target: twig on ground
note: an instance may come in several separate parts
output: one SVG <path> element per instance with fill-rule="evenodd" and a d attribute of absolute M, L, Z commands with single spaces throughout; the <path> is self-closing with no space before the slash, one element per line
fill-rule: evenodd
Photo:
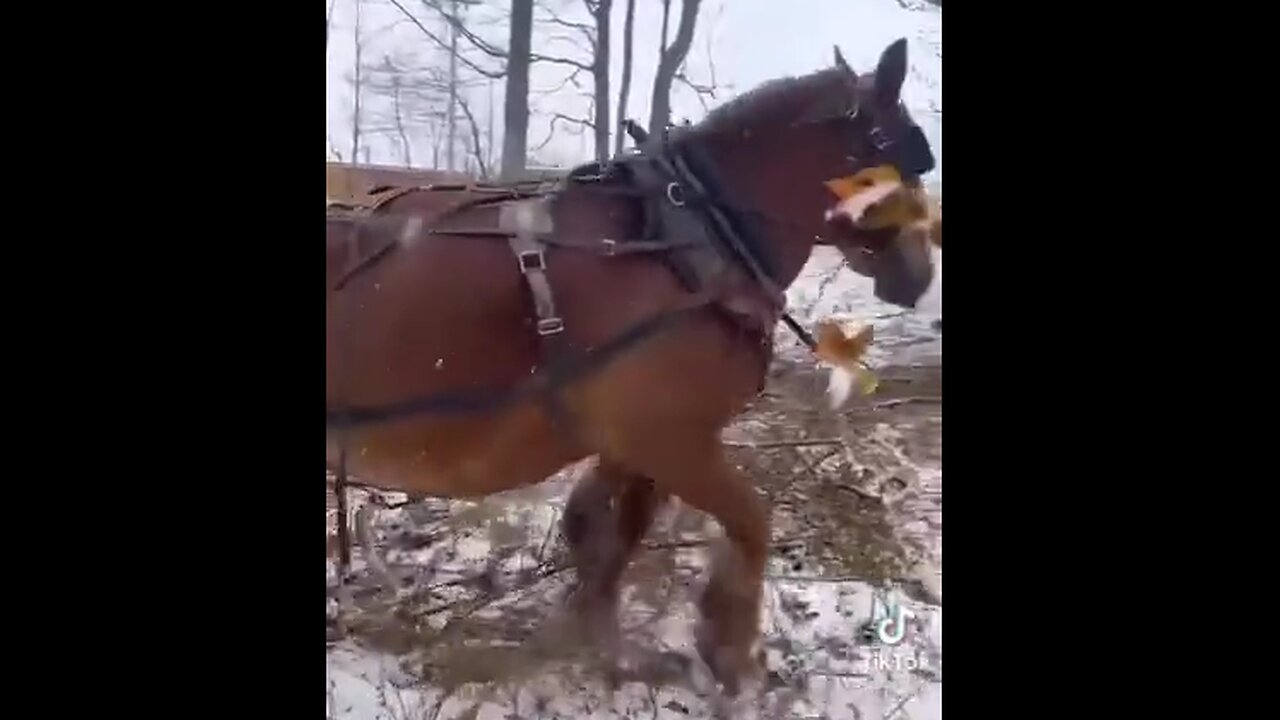
<path fill-rule="evenodd" d="M 834 576 L 830 577 L 814 575 L 789 575 L 769 573 L 765 573 L 764 578 L 771 581 L 788 582 L 836 583 L 858 582 L 876 585 L 877 581 L 873 579 L 861 576 Z M 905 582 L 901 580 L 892 580 L 896 582 Z"/>
<path fill-rule="evenodd" d="M 364 550 L 363 554 L 367 565 L 378 575 L 386 587 L 393 593 L 398 594 L 401 589 L 398 581 L 378 552 L 376 540 L 372 525 L 372 514 L 376 506 L 367 503 L 356 511 L 355 522 L 359 541 Z"/>
<path fill-rule="evenodd" d="M 879 502 L 883 502 L 883 497 L 856 486 L 850 483 L 832 483 L 833 487 L 852 492 L 865 499 Z"/>
<path fill-rule="evenodd" d="M 884 410 L 908 404 L 920 403 L 921 404 L 939 404 L 943 401 L 941 396 L 913 396 L 909 397 L 894 398 L 872 403 L 866 406 L 852 408 L 849 412 L 859 412 Z"/>
<path fill-rule="evenodd" d="M 559 520 L 560 512 L 561 511 L 557 510 L 548 526 L 547 532 L 537 554 L 537 561 L 540 565 L 544 559 L 544 554 Z"/>
<path fill-rule="evenodd" d="M 918 685 L 914 690 L 906 695 L 897 702 L 888 712 L 883 715 L 883 720 L 890 720 L 898 714 L 907 703 L 916 698 L 923 685 Z"/>
<path fill-rule="evenodd" d="M 455 608 L 471 602 L 470 607 L 460 614 L 450 619 L 450 623 L 441 632 L 441 636 L 456 622 L 467 618 L 479 610 L 508 596 L 517 596 L 526 592 L 542 582 L 556 575 L 569 568 L 569 564 L 559 564 L 548 569 L 544 572 L 538 574 L 531 580 L 523 584 L 505 588 L 500 592 L 491 592 L 479 598 L 470 598 L 451 601 L 413 612 L 414 617 L 424 617 Z M 469 582 L 476 578 L 468 578 Z"/>
<path fill-rule="evenodd" d="M 844 443 L 840 438 L 825 438 L 823 439 L 806 439 L 754 442 L 747 442 L 727 441 L 723 444 L 727 447 L 762 450 L 767 449 L 821 446 L 838 446 Z"/>
<path fill-rule="evenodd" d="M 863 679 L 873 677 L 870 673 L 851 671 L 810 670 L 806 674 L 810 676 L 828 678 L 855 679 Z"/>
<path fill-rule="evenodd" d="M 657 551 L 708 546 L 710 540 L 706 538 L 642 544 L 641 549 L 647 551 Z M 806 535 L 788 536 L 771 541 L 769 545 L 772 548 L 787 546 L 813 539 L 813 534 Z"/>

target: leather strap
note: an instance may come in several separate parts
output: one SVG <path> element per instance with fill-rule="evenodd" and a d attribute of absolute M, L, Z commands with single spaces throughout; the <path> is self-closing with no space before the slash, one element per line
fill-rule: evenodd
<path fill-rule="evenodd" d="M 499 227 L 511 233 L 508 242 L 531 293 L 535 310 L 535 329 L 545 349 L 551 354 L 555 353 L 557 337 L 564 331 L 564 323 L 557 311 L 551 286 L 546 273 L 546 246 L 542 238 L 551 232 L 550 217 L 543 200 L 528 200 L 505 204 L 500 208 Z"/>

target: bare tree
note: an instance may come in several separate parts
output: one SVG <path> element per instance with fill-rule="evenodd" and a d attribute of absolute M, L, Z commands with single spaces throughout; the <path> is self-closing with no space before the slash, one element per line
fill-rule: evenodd
<path fill-rule="evenodd" d="M 714 44 L 715 28 L 722 16 L 724 5 L 722 4 L 717 9 L 710 21 L 709 25 L 705 25 L 704 35 L 706 42 L 705 54 L 709 78 L 706 83 L 699 83 L 690 78 L 688 72 L 688 56 L 684 59 L 675 74 L 674 79 L 692 91 L 703 108 L 704 112 L 709 111 L 708 99 L 715 100 L 720 87 L 716 77 Z"/>
<path fill-rule="evenodd" d="M 527 163 L 527 140 L 529 117 L 529 84 L 533 11 L 533 0 L 512 0 L 506 68 L 506 76 L 504 102 L 504 126 L 501 174 L 503 178 L 510 179 L 523 172 Z"/>
<path fill-rule="evenodd" d="M 412 167 L 412 147 L 405 126 L 402 104 L 402 97 L 400 77 L 398 74 L 393 76 L 393 112 L 396 132 L 401 145 L 405 167 Z"/>
<path fill-rule="evenodd" d="M 352 79 L 353 103 L 351 146 L 351 155 L 352 163 L 357 163 L 360 156 L 361 118 L 361 108 L 363 91 L 362 80 L 363 50 L 361 0 L 355 0 L 354 47 L 355 54 L 353 75 Z"/>
<path fill-rule="evenodd" d="M 447 136 L 446 143 L 446 169 L 452 173 L 455 169 L 455 160 L 454 151 L 455 147 L 456 109 L 458 94 L 457 90 L 458 74 L 458 34 L 455 28 L 451 26 L 449 36 L 450 43 L 449 52 L 449 66 L 448 103 L 446 113 Z M 457 0 L 451 0 L 451 9 L 454 15 L 458 14 L 459 6 Z"/>
<path fill-rule="evenodd" d="M 423 77 L 398 65 L 389 55 L 384 55 L 383 62 L 365 72 L 365 83 L 370 95 L 382 97 L 390 101 L 390 118 L 383 118 L 383 124 L 378 127 L 366 127 L 366 131 L 387 134 L 398 148 L 403 164 L 407 167 L 412 167 L 412 144 L 409 127 L 413 122 L 411 115 L 416 108 L 430 94 L 434 94 L 435 88 L 429 77 Z"/>
<path fill-rule="evenodd" d="M 581 121 L 562 116 L 564 120 L 580 124 L 593 130 L 596 160 L 603 162 L 609 158 L 609 142 L 611 134 L 609 86 L 610 82 L 611 30 L 612 0 L 583 0 L 583 4 L 592 20 L 591 24 L 566 20 L 544 6 L 544 10 L 550 17 L 546 22 L 575 31 L 585 42 L 585 46 L 574 43 L 572 38 L 556 37 L 584 50 L 591 58 L 590 65 L 584 64 L 577 68 L 591 71 L 593 89 L 590 95 L 590 120 Z M 572 82 L 577 74 L 576 70 L 565 82 Z"/>
<path fill-rule="evenodd" d="M 416 154 L 414 148 L 430 147 L 430 167 L 439 168 L 446 152 L 447 126 L 446 110 L 452 85 L 446 69 L 432 51 L 424 55 L 416 50 L 399 48 L 392 53 L 385 54 L 380 63 L 366 67 L 363 73 L 365 93 L 365 119 L 362 130 L 365 137 L 374 134 L 383 136 L 392 144 L 405 165 L 412 166 Z"/>
<path fill-rule="evenodd" d="M 614 151 L 616 155 L 622 152 L 625 136 L 621 129 L 621 125 L 626 119 L 626 111 L 630 89 L 632 68 L 634 16 L 636 0 L 627 0 L 626 4 L 623 37 L 622 71 L 617 110 L 617 128 Z"/>
<path fill-rule="evenodd" d="M 597 153 L 602 146 L 606 157 L 611 126 L 608 120 L 608 28 L 611 0 L 583 0 L 596 23 L 595 29 L 581 23 L 560 22 L 584 32 L 590 32 L 592 62 L 532 51 L 534 0 L 511 0 L 507 43 L 505 48 L 478 35 L 449 5 L 453 0 L 421 0 L 422 4 L 446 22 L 452 34 L 465 42 L 466 48 L 483 56 L 484 60 L 473 60 L 464 49 L 455 46 L 451 56 L 469 71 L 491 79 L 506 78 L 502 175 L 508 177 L 518 174 L 526 167 L 530 83 L 529 72 L 532 63 L 544 63 L 573 68 L 573 74 L 566 81 L 570 81 L 580 71 L 591 73 L 593 79 L 604 78 L 597 85 L 606 102 L 594 101 L 591 112 L 593 118 L 602 118 L 602 122 L 589 121 L 593 127 L 598 124 L 602 127 L 603 142 L 598 142 Z M 438 47 L 449 50 L 453 44 L 429 28 L 406 8 L 402 0 L 387 0 Z M 605 36 L 603 52 L 594 52 L 600 35 Z M 601 20 L 607 32 L 599 33 Z"/>
<path fill-rule="evenodd" d="M 664 46 L 660 53 L 658 67 L 654 79 L 649 126 L 650 133 L 664 132 L 670 120 L 670 97 L 672 85 L 678 70 L 684 62 L 692 45 L 697 17 L 700 6 L 700 0 L 682 0 L 680 19 L 675 38 L 670 46 L 665 46 L 670 0 L 664 0 L 662 42 Z"/>
<path fill-rule="evenodd" d="M 445 21 L 449 29 L 449 40 L 443 39 L 405 6 L 400 0 L 387 0 L 393 6 L 434 44 L 449 53 L 452 74 L 456 82 L 458 64 L 488 79 L 506 78 L 502 172 L 504 176 L 517 174 L 524 169 L 528 119 L 529 64 L 531 60 L 533 0 L 511 0 L 508 46 L 504 49 L 481 37 L 467 28 L 453 0 L 422 0 L 423 5 Z M 470 58 L 459 46 L 459 40 L 465 40 L 468 47 L 502 63 L 497 68 L 489 67 Z M 456 89 L 450 96 L 453 104 L 458 98 Z M 446 111 L 446 119 L 454 118 L 452 111 Z M 474 0 L 468 0 L 469 5 L 480 4 Z"/>
<path fill-rule="evenodd" d="M 472 141 L 470 151 L 477 167 L 479 177 L 487 180 L 490 176 L 490 168 L 485 158 L 486 153 L 483 146 L 478 124 L 469 104 L 462 95 L 458 95 L 457 100 L 469 124 Z"/>
<path fill-rule="evenodd" d="M 594 16 L 596 27 L 592 66 L 593 70 L 594 114 L 594 126 L 596 159 L 601 162 L 607 161 L 610 155 L 609 144 L 611 130 L 609 86 L 610 74 L 611 17 L 612 0 L 584 0 L 589 12 Z"/>

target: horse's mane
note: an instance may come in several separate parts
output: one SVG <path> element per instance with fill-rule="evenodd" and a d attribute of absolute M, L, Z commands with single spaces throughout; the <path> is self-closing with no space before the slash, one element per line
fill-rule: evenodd
<path fill-rule="evenodd" d="M 729 131 L 759 127 L 792 120 L 814 104 L 816 98 L 821 98 L 821 91 L 843 72 L 840 68 L 832 67 L 798 77 L 790 76 L 770 80 L 710 111 L 703 120 L 692 127 L 695 132 L 713 134 Z"/>

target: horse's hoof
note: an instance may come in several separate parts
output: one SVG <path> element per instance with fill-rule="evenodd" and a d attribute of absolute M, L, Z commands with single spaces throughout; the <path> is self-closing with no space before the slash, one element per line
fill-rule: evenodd
<path fill-rule="evenodd" d="M 741 647 L 728 646 L 716 647 L 707 636 L 703 635 L 696 640 L 697 651 L 713 677 L 720 685 L 724 695 L 729 698 L 734 698 L 740 693 L 743 683 L 764 673 L 763 652 L 753 653 Z"/>

